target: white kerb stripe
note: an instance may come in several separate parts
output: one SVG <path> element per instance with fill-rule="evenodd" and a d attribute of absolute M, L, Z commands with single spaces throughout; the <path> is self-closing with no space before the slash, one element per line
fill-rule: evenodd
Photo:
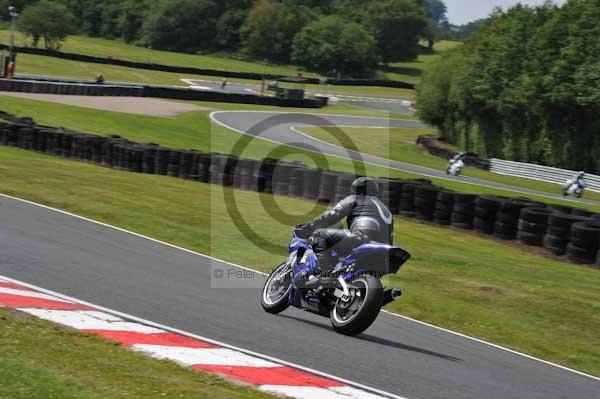
<path fill-rule="evenodd" d="M 348 386 L 343 386 L 341 387 L 332 387 L 328 388 L 328 390 L 336 392 L 343 395 L 343 399 L 381 399 L 385 397 L 377 395 L 359 389 Z"/>
<path fill-rule="evenodd" d="M 278 367 L 281 365 L 255 357 L 244 354 L 230 349 L 222 348 L 213 348 L 209 349 L 178 347 L 157 345 L 137 344 L 132 346 L 133 350 L 147 354 L 155 358 L 171 360 L 183 365 L 190 366 L 199 364 L 208 365 L 238 366 L 261 367 Z"/>
<path fill-rule="evenodd" d="M 33 291 L 14 289 L 15 288 L 0 287 L 0 294 L 7 294 L 21 296 L 37 298 L 62 302 L 68 303 L 72 303 L 72 302 L 56 298 L 56 297 L 41 293 Z"/>
<path fill-rule="evenodd" d="M 371 394 L 357 389 L 353 389 L 345 391 L 340 388 L 333 390 L 333 388 L 322 388 L 312 387 L 292 386 L 263 385 L 258 388 L 265 392 L 292 397 L 299 399 L 381 399 L 386 397 Z"/>
<path fill-rule="evenodd" d="M 99 330 L 122 331 L 143 333 L 147 334 L 164 332 L 163 330 L 132 322 L 128 322 L 107 313 L 95 311 L 72 311 L 56 310 L 38 309 L 20 308 L 19 310 L 31 314 L 40 318 L 81 330 Z"/>

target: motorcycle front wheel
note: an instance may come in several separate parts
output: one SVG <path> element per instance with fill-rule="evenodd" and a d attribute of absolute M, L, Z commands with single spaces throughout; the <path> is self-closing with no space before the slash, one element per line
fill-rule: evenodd
<path fill-rule="evenodd" d="M 283 311 L 289 307 L 289 303 L 288 299 L 292 284 L 292 277 L 291 268 L 288 262 L 284 262 L 275 268 L 275 269 L 267 279 L 262 291 L 261 300 L 261 305 L 265 311 L 273 314 L 277 314 Z"/>
<path fill-rule="evenodd" d="M 376 319 L 381 309 L 383 301 L 383 288 L 380 281 L 376 278 L 367 274 L 358 277 L 350 283 L 355 287 L 350 289 L 351 296 L 348 300 L 338 299 L 330 315 L 331 322 L 335 331 L 344 335 L 354 336 L 359 334 L 366 330 Z"/>

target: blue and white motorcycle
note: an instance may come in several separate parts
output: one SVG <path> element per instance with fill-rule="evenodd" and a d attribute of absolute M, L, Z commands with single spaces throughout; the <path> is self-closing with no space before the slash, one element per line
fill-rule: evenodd
<path fill-rule="evenodd" d="M 398 298 L 402 293 L 397 289 L 384 291 L 380 280 L 383 276 L 396 273 L 399 269 L 412 255 L 399 247 L 372 242 L 356 247 L 350 254 L 341 257 L 332 250 L 331 255 L 338 263 L 330 272 L 324 272 L 318 267 L 317 258 L 309 241 L 298 237 L 295 229 L 289 248 L 289 256 L 286 261 L 276 267 L 267 280 L 262 291 L 261 304 L 265 311 L 276 314 L 286 310 L 290 305 L 331 319 L 331 323 L 335 331 L 345 335 L 354 336 L 363 332 L 374 322 L 382 307 Z"/>
<path fill-rule="evenodd" d="M 586 182 L 582 179 L 573 179 L 567 181 L 563 191 L 563 196 L 573 196 L 577 198 L 581 198 L 583 194 L 586 187 Z"/>

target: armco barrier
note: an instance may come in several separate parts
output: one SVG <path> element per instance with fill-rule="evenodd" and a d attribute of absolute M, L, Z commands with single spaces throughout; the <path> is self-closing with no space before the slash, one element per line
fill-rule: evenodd
<path fill-rule="evenodd" d="M 526 163 L 523 163 L 492 158 L 490 161 L 490 171 L 496 173 L 518 177 L 522 177 L 554 183 L 561 184 L 565 184 L 566 180 L 571 179 L 577 175 L 577 171 L 556 168 Z M 587 189 L 593 191 L 600 192 L 600 176 L 590 174 L 586 174 L 585 179 L 588 186 Z"/>
<path fill-rule="evenodd" d="M 29 118 L 20 118 L 0 111 L 0 118 L 10 123 L 0 122 L 0 144 L 76 159 L 134 172 L 164 175 L 266 193 L 297 196 L 326 203 L 340 200 L 349 194 L 351 182 L 357 177 L 351 174 L 311 169 L 300 163 L 285 163 L 276 159 L 250 160 L 222 154 L 164 148 L 154 144 L 141 144 L 116 136 L 99 136 L 60 129 L 38 126 Z M 475 230 L 483 234 L 492 235 L 500 240 L 518 240 L 525 245 L 542 246 L 552 254 L 562 256 L 575 263 L 600 265 L 600 216 L 577 208 L 544 204 L 526 199 L 468 194 L 450 191 L 422 179 L 406 180 L 380 178 L 379 182 L 383 199 L 394 213 L 464 230 Z"/>
<path fill-rule="evenodd" d="M 31 80 L 23 79 L 0 79 L 0 91 L 73 95 L 115 96 L 152 97 L 159 98 L 204 101 L 251 104 L 306 108 L 320 108 L 327 105 L 327 98 L 286 99 L 249 94 L 227 93 L 213 91 L 195 90 L 187 88 L 164 86 L 147 86 L 76 83 L 72 81 Z"/>
<path fill-rule="evenodd" d="M 35 55 L 47 56 L 75 61 L 111 65 L 166 72 L 199 75 L 257 80 L 268 79 L 276 80 L 285 76 L 280 75 L 230 71 L 197 68 L 193 67 L 176 66 L 123 60 L 105 57 L 101 57 L 42 49 L 26 47 L 16 47 L 17 52 Z M 376 79 L 326 79 L 323 81 L 318 78 L 304 78 L 308 84 L 320 84 L 322 83 L 336 85 L 361 86 L 377 86 L 382 87 L 414 89 L 415 85 L 410 83 L 395 81 Z M 8 45 L 0 44 L 0 50 L 8 49 Z"/>

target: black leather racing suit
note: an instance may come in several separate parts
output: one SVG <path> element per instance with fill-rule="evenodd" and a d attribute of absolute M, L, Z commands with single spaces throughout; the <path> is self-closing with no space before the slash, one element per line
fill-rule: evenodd
<path fill-rule="evenodd" d="M 392 244 L 393 224 L 392 214 L 385 204 L 375 196 L 351 195 L 339 202 L 335 207 L 321 215 L 309 224 L 314 231 L 310 238 L 315 253 L 322 253 L 331 249 L 343 256 L 348 254 L 356 247 L 365 242 L 374 241 L 387 244 Z M 335 224 L 346 218 L 349 230 L 335 229 L 325 229 Z M 323 258 L 323 256 L 318 256 L 320 265 Z"/>

